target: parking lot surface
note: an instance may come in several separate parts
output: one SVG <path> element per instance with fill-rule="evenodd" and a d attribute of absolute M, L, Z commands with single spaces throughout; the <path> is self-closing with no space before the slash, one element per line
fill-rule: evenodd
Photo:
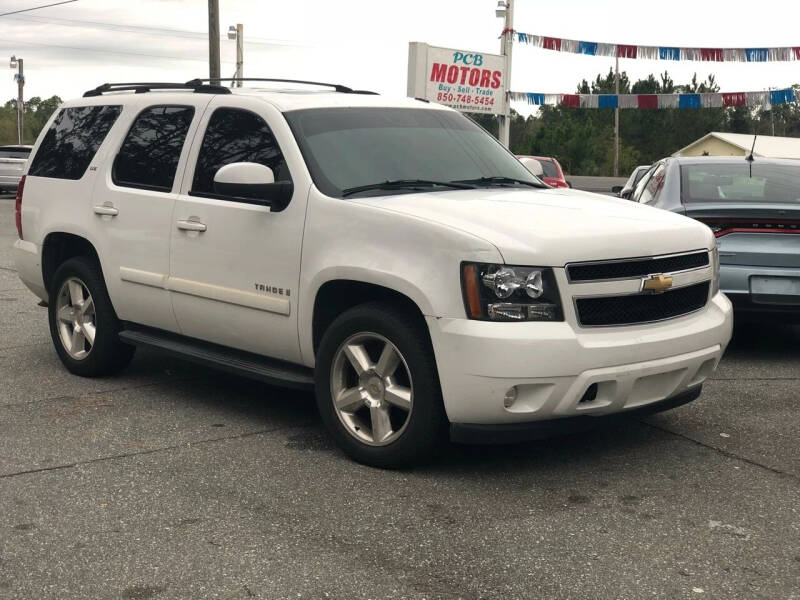
<path fill-rule="evenodd" d="M 12 199 L 0 201 L 0 598 L 266 598 L 464 598 L 800 598 L 800 331 L 779 325 L 738 331 L 729 351 L 699 400 L 670 412 L 589 433 L 507 447 L 449 447 L 428 466 L 411 471 L 379 471 L 350 462 L 328 440 L 316 414 L 313 397 L 218 373 L 142 350 L 128 369 L 115 378 L 87 380 L 71 376 L 62 367 L 50 343 L 45 310 L 15 276 L 10 247 L 15 237 Z"/>

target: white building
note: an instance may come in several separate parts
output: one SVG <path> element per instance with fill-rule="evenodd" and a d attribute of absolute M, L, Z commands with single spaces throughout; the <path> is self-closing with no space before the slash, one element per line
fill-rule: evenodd
<path fill-rule="evenodd" d="M 754 136 L 750 134 L 711 132 L 673 154 L 674 157 L 698 156 L 748 156 L 753 145 Z M 753 153 L 757 157 L 800 159 L 800 138 L 758 135 L 756 141 Z"/>

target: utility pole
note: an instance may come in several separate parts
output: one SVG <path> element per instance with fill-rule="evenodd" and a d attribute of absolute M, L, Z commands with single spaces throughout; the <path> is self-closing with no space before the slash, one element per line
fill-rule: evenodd
<path fill-rule="evenodd" d="M 10 59 L 10 68 L 17 68 L 18 72 L 14 76 L 18 87 L 17 110 L 17 119 L 18 141 L 20 145 L 23 143 L 24 105 L 23 90 L 25 80 L 24 79 L 24 71 L 23 67 L 24 63 L 23 59 L 12 55 Z"/>
<path fill-rule="evenodd" d="M 619 177 L 619 98 L 619 58 L 617 55 L 615 65 L 615 93 L 617 96 L 617 108 L 615 108 L 615 128 L 614 151 L 614 168 L 613 173 L 614 177 Z"/>
<path fill-rule="evenodd" d="M 775 129 L 774 114 L 775 106 L 772 104 L 770 104 L 770 115 L 771 125 L 772 135 L 774 138 L 775 134 Z M 768 88 L 770 92 L 772 91 L 772 87 Z"/>
<path fill-rule="evenodd" d="M 243 70 L 243 24 L 240 23 L 235 26 L 230 26 L 228 30 L 228 39 L 236 41 L 236 68 L 234 76 L 234 81 L 231 86 L 242 87 L 242 81 L 239 80 L 244 77 Z"/>
<path fill-rule="evenodd" d="M 219 0 L 208 0 L 208 9 L 209 25 L 208 29 L 209 39 L 209 76 L 212 84 L 218 85 L 220 77 L 220 45 L 219 22 Z"/>
<path fill-rule="evenodd" d="M 237 54 L 236 63 L 237 75 L 240 79 L 244 77 L 243 68 L 243 24 L 239 23 L 237 26 L 237 33 L 236 48 Z M 237 87 L 242 87 L 242 82 L 241 80 L 237 82 Z"/>
<path fill-rule="evenodd" d="M 510 90 L 512 60 L 513 38 L 513 16 L 514 0 L 499 0 L 496 12 L 496 17 L 504 16 L 504 31 L 501 37 L 501 54 L 506 57 L 506 91 Z M 505 105 L 505 113 L 499 117 L 499 141 L 508 148 L 510 144 L 510 127 L 511 123 L 510 110 L 510 105 L 507 95 L 504 99 Z"/>

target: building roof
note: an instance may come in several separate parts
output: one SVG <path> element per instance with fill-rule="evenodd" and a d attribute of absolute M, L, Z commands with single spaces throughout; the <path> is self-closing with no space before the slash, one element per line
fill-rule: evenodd
<path fill-rule="evenodd" d="M 758 135 L 753 152 L 755 156 L 775 158 L 783 158 L 800 159 L 800 138 L 785 137 Z M 715 138 L 741 149 L 748 154 L 753 146 L 754 135 L 748 134 L 728 133 L 720 132 L 711 132 L 676 152 L 672 156 L 679 157 L 687 150 L 706 141 L 711 138 Z"/>

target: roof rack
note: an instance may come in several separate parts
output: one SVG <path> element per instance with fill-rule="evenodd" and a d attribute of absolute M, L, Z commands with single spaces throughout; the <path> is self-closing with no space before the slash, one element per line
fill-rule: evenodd
<path fill-rule="evenodd" d="M 290 79 L 274 78 L 216 78 L 212 81 L 217 81 L 236 82 L 240 81 L 245 82 L 266 82 L 289 83 L 319 86 L 333 88 L 335 92 L 339 93 L 379 95 L 375 92 L 364 90 L 356 90 L 340 84 L 336 84 L 312 81 Z M 207 82 L 212 82 L 211 78 L 196 78 L 185 83 L 188 85 L 201 85 Z"/>
<path fill-rule="evenodd" d="M 154 90 L 190 90 L 196 93 L 227 94 L 231 93 L 229 89 L 222 86 L 206 84 L 199 80 L 193 80 L 188 82 L 182 83 L 150 82 L 118 83 L 105 83 L 95 88 L 84 93 L 82 97 L 92 97 L 101 96 L 105 93 L 121 91 L 133 91 L 136 93 L 145 93 Z"/>

